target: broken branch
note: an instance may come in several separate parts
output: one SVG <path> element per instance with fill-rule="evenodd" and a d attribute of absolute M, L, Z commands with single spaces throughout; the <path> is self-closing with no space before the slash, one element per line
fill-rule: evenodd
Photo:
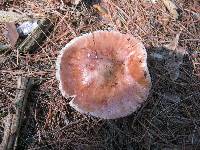
<path fill-rule="evenodd" d="M 19 76 L 17 83 L 17 91 L 14 103 L 14 107 L 15 113 L 11 114 L 8 115 L 5 119 L 5 124 L 4 135 L 3 140 L 0 146 L 0 148 L 1 150 L 5 150 L 16 149 L 21 126 L 24 114 L 24 110 L 26 106 L 28 95 L 29 94 L 32 83 L 32 80 L 28 78 L 20 77 Z"/>

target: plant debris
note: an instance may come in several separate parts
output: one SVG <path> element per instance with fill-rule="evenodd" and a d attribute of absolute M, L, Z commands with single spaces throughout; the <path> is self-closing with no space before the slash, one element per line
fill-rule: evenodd
<path fill-rule="evenodd" d="M 179 32 L 174 39 L 170 44 L 166 45 L 165 44 L 165 48 L 169 49 L 170 50 L 169 53 L 168 57 L 165 60 L 166 65 L 165 63 L 165 65 L 170 75 L 170 77 L 173 81 L 174 80 L 178 79 L 179 75 L 179 70 L 180 66 L 183 62 L 183 58 L 186 53 L 186 51 L 183 47 L 179 46 L 178 46 L 180 34 Z"/>
<path fill-rule="evenodd" d="M 13 150 L 17 149 L 17 144 L 20 133 L 22 122 L 24 116 L 24 112 L 27 102 L 28 95 L 33 82 L 32 81 L 31 79 L 23 78 L 24 77 L 19 77 L 17 83 L 17 88 L 18 88 L 16 96 L 12 106 L 14 110 L 14 113 L 10 112 L 5 118 L 4 126 L 4 135 L 2 143 L 1 142 L 0 147 L 2 150 L 15 149 Z"/>
<path fill-rule="evenodd" d="M 24 112 L 25 119 L 22 125 L 21 132 L 18 141 L 19 149 L 51 149 L 49 150 L 68 149 L 72 150 L 83 149 L 150 149 L 154 150 L 159 149 L 200 149 L 200 136 L 199 131 L 200 121 L 200 103 L 199 99 L 200 95 L 200 58 L 199 49 L 200 37 L 199 6 L 199 1 L 195 0 L 171 0 L 181 12 L 179 19 L 173 19 L 173 16 L 161 0 L 155 3 L 143 1 L 131 0 L 117 0 L 109 1 L 112 7 L 110 8 L 103 5 L 111 14 L 112 21 L 105 22 L 93 7 L 91 2 L 96 2 L 100 5 L 99 1 L 84 0 L 77 5 L 66 3 L 62 4 L 61 0 L 45 0 L 41 1 L 31 0 L 21 1 L 9 1 L 0 6 L 4 10 L 9 10 L 9 8 L 17 8 L 26 14 L 43 14 L 49 17 L 53 17 L 52 21 L 54 26 L 44 42 L 39 44 L 38 50 L 33 53 L 24 52 L 17 55 L 17 51 L 13 49 L 0 55 L 0 98 L 0 142 L 2 142 L 4 117 L 8 115 L 16 94 L 16 80 L 17 76 L 22 75 L 26 77 L 33 77 L 37 79 L 32 89 L 28 98 L 28 109 Z M 69 106 L 70 98 L 66 99 L 62 97 L 55 77 L 55 62 L 60 49 L 75 37 L 97 30 L 117 30 L 123 33 L 131 34 L 141 40 L 144 44 L 147 50 L 148 56 L 148 66 L 152 82 L 152 88 L 149 96 L 147 100 L 138 111 L 131 115 L 120 119 L 106 121 L 98 118 L 88 117 L 77 112 Z M 174 51 L 163 47 L 167 43 L 171 43 L 180 30 L 181 32 L 177 45 L 187 50 L 187 54 L 183 57 L 181 66 L 179 65 L 179 74 L 177 80 L 173 80 L 167 68 L 165 59 L 172 53 L 172 61 L 176 60 L 177 47 Z M 9 45 L 8 39 L 3 36 L 3 32 L 6 28 L 4 23 L 0 23 L 0 40 L 2 45 Z M 33 15 L 33 19 L 40 20 Z M 156 56 L 153 54 L 157 54 L 155 59 L 151 55 Z"/>
<path fill-rule="evenodd" d="M 35 30 L 38 26 L 37 20 L 31 20 L 33 21 L 28 21 L 24 22 L 17 27 L 17 30 L 19 34 L 19 36 L 24 37 L 25 37 L 30 33 L 34 31 L 34 28 Z"/>
<path fill-rule="evenodd" d="M 177 6 L 174 4 L 175 3 L 171 1 L 173 0 L 162 0 L 162 1 L 170 13 L 174 19 L 178 19 L 179 18 L 179 14 L 177 10 L 178 10 Z"/>
<path fill-rule="evenodd" d="M 40 46 L 40 44 L 44 42 L 45 38 L 46 39 L 53 29 L 53 25 L 54 26 L 51 20 L 47 19 L 43 19 L 45 20 L 39 20 L 37 25 L 35 25 L 34 29 L 32 28 L 30 29 L 34 31 L 28 35 L 29 36 L 25 38 L 17 47 L 18 51 L 22 53 L 28 52 L 32 53 L 36 51 Z M 25 32 L 24 30 L 23 32 Z"/>
<path fill-rule="evenodd" d="M 23 14 L 21 14 L 11 11 L 0 11 L 0 23 L 4 23 L 15 22 L 19 21 L 30 20 L 30 19 L 27 15 Z"/>
<path fill-rule="evenodd" d="M 7 38 L 8 38 L 12 47 L 15 47 L 15 45 L 19 37 L 19 32 L 18 34 L 17 29 L 15 23 L 6 23 L 7 30 L 8 30 L 7 34 Z"/>

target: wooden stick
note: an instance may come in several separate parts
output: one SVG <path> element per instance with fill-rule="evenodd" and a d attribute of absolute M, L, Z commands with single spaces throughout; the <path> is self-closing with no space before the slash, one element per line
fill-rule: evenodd
<path fill-rule="evenodd" d="M 5 124 L 4 135 L 3 140 L 0 146 L 0 148 L 1 150 L 5 150 L 16 149 L 21 126 L 23 118 L 24 112 L 24 110 L 26 106 L 28 94 L 29 94 L 31 86 L 33 82 L 31 79 L 22 77 L 19 77 L 17 83 L 17 91 L 15 99 L 14 104 L 15 113 L 11 114 L 10 114 L 6 117 L 4 122 Z"/>

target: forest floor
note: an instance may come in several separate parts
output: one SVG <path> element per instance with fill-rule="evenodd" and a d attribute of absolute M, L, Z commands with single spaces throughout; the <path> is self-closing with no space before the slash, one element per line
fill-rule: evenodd
<path fill-rule="evenodd" d="M 51 16 L 51 21 L 54 26 L 44 42 L 37 50 L 38 51 L 19 53 L 15 47 L 8 51 L 0 53 L 0 142 L 2 141 L 4 130 L 4 118 L 9 114 L 16 92 L 16 85 L 18 76 L 22 76 L 34 78 L 35 82 L 28 97 L 28 102 L 18 142 L 18 149 L 50 149 L 54 150 L 61 149 L 65 150 L 70 149 L 80 150 L 85 149 L 139 149 L 200 149 L 200 1 L 196 0 L 176 0 L 172 2 L 176 4 L 178 16 L 173 16 L 162 0 L 155 2 L 144 0 L 115 0 L 106 5 L 101 6 L 98 2 L 90 0 L 81 1 L 79 5 L 73 5 L 61 0 L 45 0 L 39 1 L 35 0 L 17 1 L 12 1 L 0 2 L 0 8 L 3 10 L 14 9 L 24 13 L 34 13 Z M 141 108 L 131 115 L 126 117 L 114 120 L 105 120 L 85 115 L 79 113 L 69 106 L 69 100 L 64 98 L 61 94 L 58 87 L 58 83 L 55 77 L 55 62 L 60 50 L 72 39 L 82 34 L 98 30 L 117 30 L 123 33 L 129 33 L 141 40 L 144 44 L 147 50 L 148 56 L 148 65 L 152 81 L 152 87 L 148 98 Z M 180 66 L 177 79 L 172 79 L 169 69 L 164 61 L 155 59 L 153 54 L 158 54 L 165 49 L 169 53 L 171 52 L 163 47 L 172 42 L 179 33 L 178 45 L 182 47 L 185 51 Z M 0 23 L 0 44 L 9 44 L 9 39 L 5 36 L 6 24 Z M 106 16 L 109 11 L 111 15 L 111 19 L 107 20 Z M 105 13 L 103 7 L 107 7 Z"/>

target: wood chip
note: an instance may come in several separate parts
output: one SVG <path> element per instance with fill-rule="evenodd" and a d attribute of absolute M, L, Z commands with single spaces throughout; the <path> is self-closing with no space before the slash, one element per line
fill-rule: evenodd
<path fill-rule="evenodd" d="M 170 13 L 174 19 L 178 19 L 179 15 L 177 11 L 178 9 L 176 5 L 170 0 L 162 0 L 162 1 Z"/>
<path fill-rule="evenodd" d="M 15 47 L 15 45 L 19 37 L 19 35 L 16 28 L 15 23 L 11 22 L 13 23 L 6 23 L 7 28 L 8 30 L 7 37 L 9 40 L 12 47 Z"/>

